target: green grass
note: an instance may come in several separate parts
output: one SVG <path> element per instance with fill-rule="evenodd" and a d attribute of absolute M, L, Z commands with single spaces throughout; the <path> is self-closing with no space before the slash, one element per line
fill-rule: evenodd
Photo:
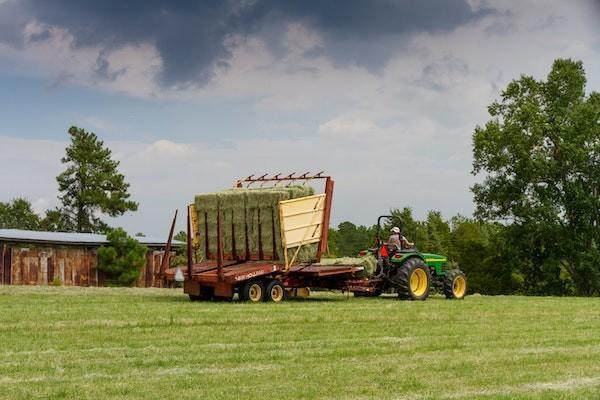
<path fill-rule="evenodd" d="M 281 304 L 190 303 L 180 290 L 94 288 L 0 287 L 0 398 L 97 399 L 105 398 L 164 399 L 554 399 L 600 398 L 600 298 L 467 297 L 464 301 L 449 301 L 436 297 L 424 302 L 402 302 L 392 298 L 370 299 L 321 294 L 311 300 L 285 302 Z"/>

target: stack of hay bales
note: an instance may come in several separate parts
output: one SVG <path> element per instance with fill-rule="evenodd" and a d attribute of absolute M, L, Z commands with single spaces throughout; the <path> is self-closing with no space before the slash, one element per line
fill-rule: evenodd
<path fill-rule="evenodd" d="M 365 269 L 357 276 L 364 277 L 371 277 L 374 273 L 376 269 L 377 265 L 377 260 L 372 254 L 368 254 L 361 257 L 352 257 L 330 258 L 324 258 L 320 260 L 320 265 L 346 265 L 361 266 Z"/>
<path fill-rule="evenodd" d="M 206 259 L 215 259 L 217 254 L 217 210 L 221 212 L 223 247 L 224 258 L 232 260 L 285 260 L 281 240 L 279 210 L 278 206 L 279 201 L 314 195 L 314 189 L 309 186 L 290 186 L 283 187 L 251 189 L 235 188 L 214 193 L 200 194 L 195 197 L 195 204 L 198 215 L 198 225 L 200 236 L 199 258 Z M 311 262 L 315 260 L 317 251 L 317 244 L 302 246 L 297 257 L 297 262 Z M 296 249 L 288 249 L 288 255 L 293 256 Z"/>

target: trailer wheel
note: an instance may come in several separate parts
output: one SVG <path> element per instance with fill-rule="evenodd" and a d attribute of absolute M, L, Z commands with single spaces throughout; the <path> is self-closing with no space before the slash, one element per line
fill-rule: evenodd
<path fill-rule="evenodd" d="M 241 289 L 240 298 L 242 301 L 259 302 L 263 300 L 265 292 L 264 284 L 259 281 L 252 281 L 245 283 Z"/>
<path fill-rule="evenodd" d="M 214 293 L 214 288 L 212 287 L 207 286 L 204 286 L 200 287 L 200 291 L 199 295 L 189 294 L 190 301 L 209 301 L 213 299 Z"/>
<path fill-rule="evenodd" d="M 267 286 L 265 296 L 265 301 L 280 302 L 284 299 L 285 295 L 285 290 L 283 284 L 278 280 L 271 280 Z"/>

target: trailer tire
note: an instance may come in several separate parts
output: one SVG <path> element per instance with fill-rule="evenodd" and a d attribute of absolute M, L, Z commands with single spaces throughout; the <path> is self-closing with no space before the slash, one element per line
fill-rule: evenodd
<path fill-rule="evenodd" d="M 204 286 L 200 288 L 200 292 L 198 295 L 194 295 L 190 294 L 189 296 L 191 301 L 209 301 L 213 299 L 214 295 L 214 288 L 212 287 Z"/>
<path fill-rule="evenodd" d="M 189 295 L 190 301 L 209 301 L 213 299 L 214 293 L 214 287 L 204 286 L 200 288 L 200 292 L 198 295 L 190 294 Z"/>
<path fill-rule="evenodd" d="M 415 257 L 411 257 L 402 264 L 396 271 L 396 278 L 398 295 L 400 299 L 419 300 L 425 300 L 429 295 L 431 284 L 431 274 L 429 268 L 421 258 Z"/>
<path fill-rule="evenodd" d="M 277 303 L 283 301 L 285 297 L 285 289 L 281 281 L 277 280 L 273 280 L 268 283 L 266 290 L 264 297 L 265 301 L 271 302 L 275 302 Z"/>
<path fill-rule="evenodd" d="M 259 281 L 249 281 L 244 284 L 241 289 L 240 294 L 240 300 L 244 301 L 255 302 L 259 302 L 263 300 L 265 296 L 265 288 L 263 283 Z"/>

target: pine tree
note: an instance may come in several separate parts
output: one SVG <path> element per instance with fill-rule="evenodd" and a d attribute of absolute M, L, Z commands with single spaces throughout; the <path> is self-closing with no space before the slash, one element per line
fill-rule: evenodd
<path fill-rule="evenodd" d="M 62 163 L 67 165 L 67 169 L 57 177 L 62 205 L 66 217 L 70 222 L 69 226 L 80 232 L 105 232 L 109 226 L 100 219 L 101 213 L 113 217 L 121 215 L 128 211 L 136 211 L 139 204 L 130 200 L 129 185 L 118 171 L 119 162 L 111 158 L 112 153 L 95 134 L 73 126 L 67 131 L 71 137 L 71 145 L 66 148 L 66 156 L 61 159 Z"/>
<path fill-rule="evenodd" d="M 109 233 L 107 237 L 109 244 L 98 249 L 98 269 L 106 274 L 108 283 L 114 285 L 131 285 L 139 276 L 141 272 L 141 268 L 145 265 L 146 259 L 147 247 L 141 244 L 136 240 L 128 235 L 122 228 L 117 228 Z"/>

